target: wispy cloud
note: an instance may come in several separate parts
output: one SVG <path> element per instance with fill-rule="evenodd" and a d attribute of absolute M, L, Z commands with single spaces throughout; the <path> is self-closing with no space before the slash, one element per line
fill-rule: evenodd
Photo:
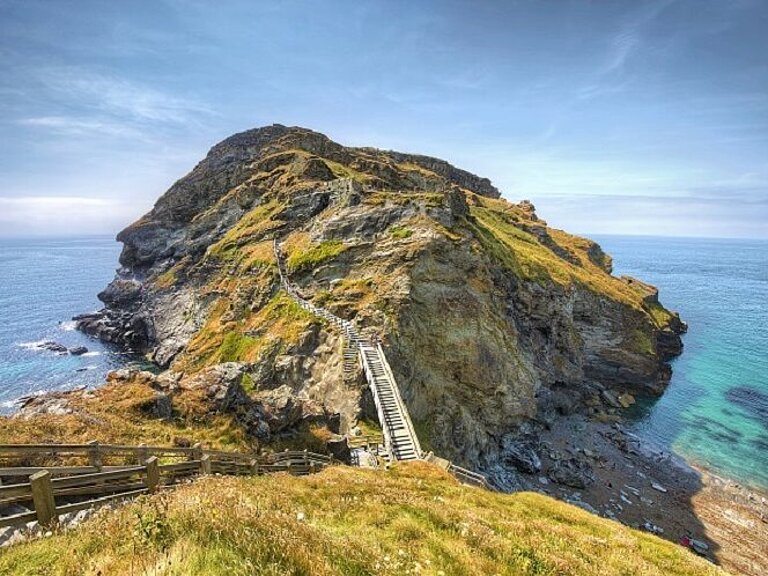
<path fill-rule="evenodd" d="M 590 81 L 585 85 L 576 90 L 576 100 L 590 100 L 606 95 L 621 92 L 632 82 L 632 78 L 628 76 L 630 63 L 641 52 L 645 45 L 644 34 L 649 25 L 661 15 L 675 0 L 661 0 L 644 4 L 624 21 L 616 33 L 609 38 L 607 48 Z"/>
<path fill-rule="evenodd" d="M 22 119 L 17 122 L 22 125 L 37 127 L 53 131 L 61 134 L 73 136 L 97 134 L 112 136 L 139 138 L 143 137 L 142 132 L 125 123 L 87 118 L 60 116 L 42 116 Z"/>
<path fill-rule="evenodd" d="M 605 63 L 598 71 L 598 76 L 606 76 L 618 72 L 622 72 L 628 59 L 641 45 L 640 34 L 638 28 L 640 22 L 634 22 L 614 36 L 611 41 L 611 46 Z"/>
<path fill-rule="evenodd" d="M 154 134 L 160 130 L 182 127 L 199 126 L 217 113 L 204 102 L 191 98 L 186 98 L 112 74 L 96 72 L 78 67 L 44 68 L 34 75 L 39 88 L 37 98 L 44 103 L 46 113 L 20 118 L 17 124 L 48 130 L 55 133 L 73 136 L 98 134 L 115 137 L 143 138 L 150 126 Z"/>
<path fill-rule="evenodd" d="M 126 116 L 143 121 L 174 123 L 185 123 L 196 116 L 213 114 L 213 110 L 205 104 L 191 99 L 181 98 L 151 87 L 133 82 L 115 75 L 102 74 L 77 68 L 43 70 L 40 80 L 57 96 L 78 103 L 83 107 L 104 112 L 117 116 Z"/>

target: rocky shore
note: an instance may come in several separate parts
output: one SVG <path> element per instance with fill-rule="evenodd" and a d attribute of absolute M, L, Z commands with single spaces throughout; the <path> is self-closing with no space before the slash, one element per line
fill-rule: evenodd
<path fill-rule="evenodd" d="M 620 419 L 612 423 L 599 421 L 583 415 L 576 414 L 555 419 L 533 436 L 511 444 L 504 456 L 504 464 L 517 470 L 517 489 L 535 491 L 552 496 L 632 527 L 647 531 L 686 547 L 733 572 L 755 576 L 768 573 L 768 494 L 692 467 L 679 456 L 644 442 L 629 431 Z"/>

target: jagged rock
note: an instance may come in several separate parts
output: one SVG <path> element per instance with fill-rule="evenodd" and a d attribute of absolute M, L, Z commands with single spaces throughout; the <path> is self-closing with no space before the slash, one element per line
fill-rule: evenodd
<path fill-rule="evenodd" d="M 541 469 L 541 462 L 540 458 L 534 449 L 535 443 L 531 440 L 525 439 L 519 440 L 507 435 L 502 440 L 501 458 L 504 463 L 513 467 L 522 472 L 529 474 L 537 474 Z"/>
<path fill-rule="evenodd" d="M 701 540 L 694 539 L 690 539 L 690 543 L 691 549 L 699 555 L 706 556 L 709 551 L 709 545 L 705 542 Z"/>
<path fill-rule="evenodd" d="M 640 527 L 641 529 L 656 535 L 660 535 L 664 534 L 664 529 L 656 525 L 649 521 L 645 521 Z"/>
<path fill-rule="evenodd" d="M 601 391 L 601 396 L 606 403 L 610 406 L 615 408 L 619 408 L 622 406 L 621 404 L 614 394 L 606 390 Z"/>
<path fill-rule="evenodd" d="M 60 354 L 66 354 L 68 351 L 67 347 L 59 343 L 52 341 L 45 341 L 38 345 L 39 348 Z"/>
<path fill-rule="evenodd" d="M 265 411 L 268 424 L 273 433 L 279 432 L 296 424 L 302 420 L 304 415 L 303 403 L 295 396 L 290 388 L 283 385 L 261 396 Z"/>
<path fill-rule="evenodd" d="M 581 508 L 593 514 L 598 515 L 599 513 L 593 506 L 588 503 L 583 501 L 580 499 L 576 499 L 570 498 L 572 499 L 566 499 L 566 502 L 570 504 Z"/>
<path fill-rule="evenodd" d="M 79 356 L 84 354 L 88 352 L 88 348 L 84 346 L 76 346 L 78 347 L 69 348 L 68 350 L 69 354 L 76 356 Z"/>

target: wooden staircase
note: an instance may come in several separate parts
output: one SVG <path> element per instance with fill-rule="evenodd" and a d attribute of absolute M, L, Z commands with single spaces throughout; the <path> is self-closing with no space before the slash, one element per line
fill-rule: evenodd
<path fill-rule="evenodd" d="M 341 330 L 345 337 L 344 364 L 343 368 L 345 375 L 353 373 L 356 362 L 360 362 L 373 397 L 384 438 L 384 445 L 391 461 L 419 460 L 423 454 L 411 420 L 388 362 L 380 344 L 375 344 L 361 337 L 355 325 L 351 322 L 340 318 L 324 308 L 319 307 L 304 299 L 296 288 L 289 282 L 283 256 L 278 241 L 274 240 L 274 250 L 282 287 L 293 300 L 304 309 L 324 319 Z"/>

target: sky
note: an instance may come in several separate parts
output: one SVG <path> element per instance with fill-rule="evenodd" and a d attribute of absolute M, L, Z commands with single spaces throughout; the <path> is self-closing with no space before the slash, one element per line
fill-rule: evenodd
<path fill-rule="evenodd" d="M 509 201 L 531 199 L 548 224 L 576 233 L 768 238 L 768 0 L 528 0 L 489 2 L 307 1 L 85 0 L 0 0 L 0 236 L 113 234 L 150 209 L 158 197 L 202 158 L 211 146 L 233 133 L 273 123 L 303 126 L 324 133 L 337 142 L 432 155 L 491 179 Z"/>

